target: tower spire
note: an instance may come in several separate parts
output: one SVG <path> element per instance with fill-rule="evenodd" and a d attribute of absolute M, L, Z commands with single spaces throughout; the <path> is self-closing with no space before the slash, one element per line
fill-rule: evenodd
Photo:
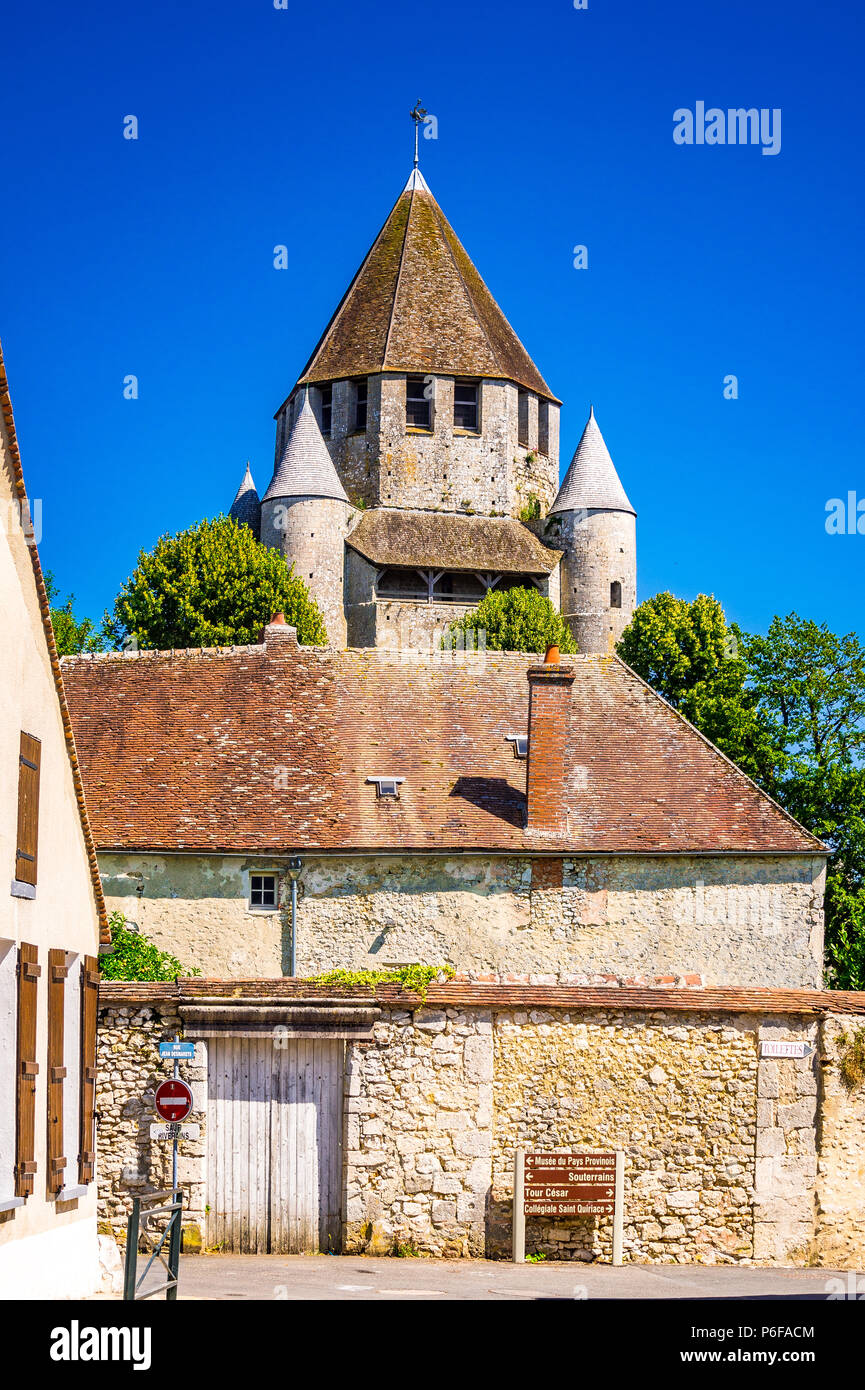
<path fill-rule="evenodd" d="M 414 158 L 413 169 L 418 170 L 418 133 L 419 125 L 424 118 L 428 113 L 421 105 L 419 98 L 410 114 L 414 124 Z"/>

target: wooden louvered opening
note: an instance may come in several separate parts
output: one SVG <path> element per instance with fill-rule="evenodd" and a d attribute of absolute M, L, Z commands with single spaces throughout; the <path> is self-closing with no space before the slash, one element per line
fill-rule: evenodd
<path fill-rule="evenodd" d="M 64 1032 L 65 986 L 68 971 L 66 950 L 52 948 L 49 952 L 48 977 L 47 1134 L 47 1163 L 46 1186 L 49 1197 L 55 1197 L 63 1189 L 66 1160 L 63 1150 L 63 1120 L 65 1067 L 64 1062 Z"/>
<path fill-rule="evenodd" d="M 22 732 L 20 738 L 18 793 L 18 813 L 15 876 L 18 882 L 35 886 L 37 881 L 38 850 L 39 797 L 41 758 L 41 742 L 35 736 Z"/>
<path fill-rule="evenodd" d="M 97 1015 L 99 981 L 98 962 L 96 957 L 84 956 L 81 983 L 81 1047 L 79 1183 L 86 1184 L 93 1180 L 95 1167 L 95 1130 Z"/>
<path fill-rule="evenodd" d="M 16 1131 L 15 1196 L 28 1197 L 34 1191 L 34 1177 L 37 1165 L 35 1155 L 35 1122 L 36 1078 L 39 1070 L 36 1058 L 37 1002 L 38 982 L 41 971 L 38 961 L 38 947 L 28 943 L 21 943 L 18 950 L 16 1080 Z"/>

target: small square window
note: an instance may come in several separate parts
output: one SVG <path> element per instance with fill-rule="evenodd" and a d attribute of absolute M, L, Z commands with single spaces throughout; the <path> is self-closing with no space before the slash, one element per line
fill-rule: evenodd
<path fill-rule="evenodd" d="M 399 786 L 405 781 L 405 777 L 393 776 L 371 776 L 366 779 L 368 783 L 375 784 L 377 798 L 400 799 Z"/>
<path fill-rule="evenodd" d="M 514 756 L 519 759 L 524 759 L 527 757 L 528 745 L 528 734 L 511 734 L 504 737 L 513 744 Z"/>
<path fill-rule="evenodd" d="M 408 427 L 427 429 L 431 429 L 431 402 L 432 382 L 421 376 L 408 376 L 406 380 L 406 422 Z"/>
<path fill-rule="evenodd" d="M 260 909 L 276 909 L 277 905 L 278 889 L 277 874 L 250 874 L 250 907 Z"/>
<path fill-rule="evenodd" d="M 478 431 L 478 383 L 456 381 L 454 391 L 454 428 Z"/>

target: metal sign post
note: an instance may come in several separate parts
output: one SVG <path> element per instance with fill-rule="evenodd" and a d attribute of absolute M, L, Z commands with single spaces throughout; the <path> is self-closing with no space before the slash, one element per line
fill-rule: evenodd
<path fill-rule="evenodd" d="M 525 1259 L 525 1206 L 524 1189 L 525 1155 L 523 1148 L 516 1148 L 514 1159 L 513 1233 L 512 1240 L 512 1255 L 514 1263 L 523 1263 Z"/>

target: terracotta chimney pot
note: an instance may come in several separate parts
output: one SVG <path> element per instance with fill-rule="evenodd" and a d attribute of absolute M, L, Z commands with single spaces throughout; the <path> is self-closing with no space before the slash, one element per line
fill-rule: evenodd
<path fill-rule="evenodd" d="M 273 615 L 270 625 L 286 625 L 286 621 L 284 613 L 278 612 Z"/>
<path fill-rule="evenodd" d="M 559 664 L 560 652 L 558 645 L 553 644 L 547 647 L 546 653 L 544 659 L 544 664 Z"/>

